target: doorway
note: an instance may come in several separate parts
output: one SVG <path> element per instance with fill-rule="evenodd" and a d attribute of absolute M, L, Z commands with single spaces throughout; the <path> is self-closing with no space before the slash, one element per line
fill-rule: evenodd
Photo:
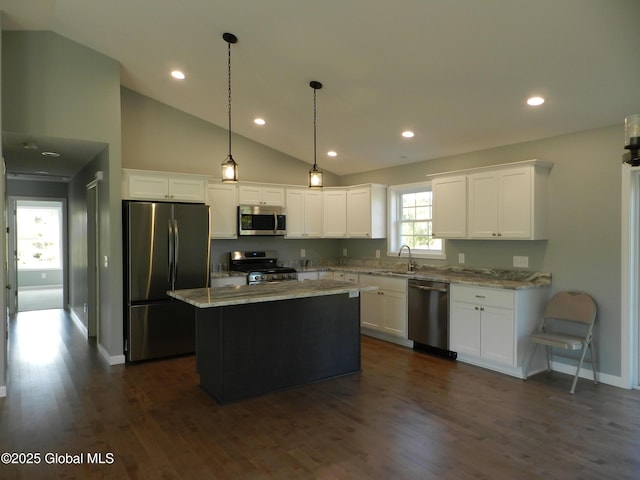
<path fill-rule="evenodd" d="M 11 201 L 13 214 L 13 254 L 12 283 L 15 287 L 11 311 L 16 312 L 64 308 L 65 263 L 65 249 L 66 201 L 62 199 L 43 200 L 39 199 L 15 199 Z"/>

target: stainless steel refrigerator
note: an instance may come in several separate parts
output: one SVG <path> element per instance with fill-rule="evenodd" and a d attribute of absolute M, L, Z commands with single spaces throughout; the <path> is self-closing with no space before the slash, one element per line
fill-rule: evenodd
<path fill-rule="evenodd" d="M 124 236 L 124 279 L 125 319 L 124 330 L 126 359 L 131 362 L 195 352 L 195 307 L 173 299 L 166 294 L 167 290 L 206 287 L 209 283 L 210 230 L 209 221 L 209 207 L 202 204 L 181 204 L 175 203 L 124 201 L 123 206 Z"/>

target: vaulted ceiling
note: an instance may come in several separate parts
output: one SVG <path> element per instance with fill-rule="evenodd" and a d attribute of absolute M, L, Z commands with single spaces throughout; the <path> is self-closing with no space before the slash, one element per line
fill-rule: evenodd
<path fill-rule="evenodd" d="M 236 34 L 238 41 L 232 48 L 233 131 L 304 161 L 313 163 L 313 91 L 308 84 L 313 79 L 325 85 L 318 93 L 318 162 L 323 169 L 342 175 L 618 124 L 621 128 L 621 152 L 623 140 L 622 123 L 625 116 L 640 112 L 639 0 L 321 0 L 178 0 L 0 0 L 4 30 L 50 30 L 120 61 L 123 86 L 227 129 L 227 43 L 221 38 L 224 31 Z M 543 105 L 531 108 L 524 101 L 535 94 L 547 99 Z M 177 81 L 168 74 L 176 68 L 186 73 L 186 80 Z M 400 136 L 405 129 L 416 134 L 410 140 Z M 266 125 L 253 124 L 254 117 L 264 117 Z M 324 156 L 329 149 L 337 151 L 337 157 Z"/>

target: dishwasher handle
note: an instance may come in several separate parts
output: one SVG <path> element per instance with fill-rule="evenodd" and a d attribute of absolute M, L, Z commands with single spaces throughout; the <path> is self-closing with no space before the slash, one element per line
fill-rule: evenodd
<path fill-rule="evenodd" d="M 424 291 L 432 291 L 444 293 L 448 293 L 449 289 L 447 284 L 429 285 L 422 285 L 414 283 L 410 283 L 408 288 L 413 288 Z"/>

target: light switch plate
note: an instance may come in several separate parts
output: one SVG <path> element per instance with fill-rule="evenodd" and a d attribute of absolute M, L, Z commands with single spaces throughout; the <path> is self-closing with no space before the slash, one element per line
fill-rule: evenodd
<path fill-rule="evenodd" d="M 458 261 L 460 264 L 464 264 L 465 262 L 465 254 L 463 253 L 459 253 L 458 256 Z"/>
<path fill-rule="evenodd" d="M 300 256 L 301 258 L 305 258 L 306 256 L 306 251 L 305 249 L 301 249 L 300 252 Z"/>
<path fill-rule="evenodd" d="M 375 252 L 375 256 L 378 260 L 380 257 L 380 251 L 378 248 Z"/>
<path fill-rule="evenodd" d="M 347 248 L 343 248 L 343 256 L 346 257 L 347 255 Z"/>
<path fill-rule="evenodd" d="M 528 268 L 529 265 L 528 260 L 528 256 L 513 256 L 513 266 L 516 267 L 524 268 Z"/>

